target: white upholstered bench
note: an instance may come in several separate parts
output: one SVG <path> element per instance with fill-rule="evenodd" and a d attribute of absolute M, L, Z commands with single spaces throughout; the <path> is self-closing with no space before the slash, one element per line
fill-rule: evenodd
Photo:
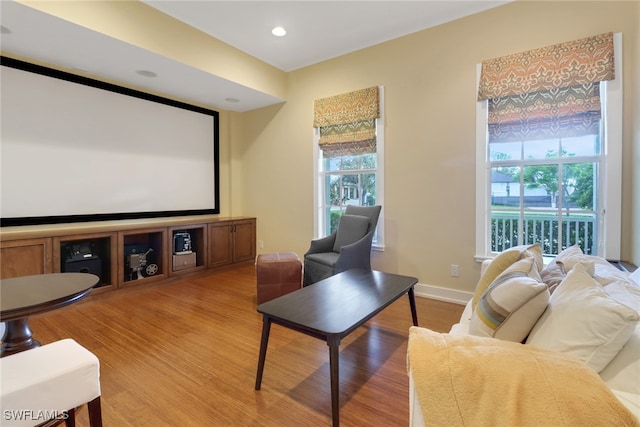
<path fill-rule="evenodd" d="M 0 424 L 4 426 L 34 426 L 55 418 L 65 419 L 68 426 L 75 426 L 75 408 L 88 403 L 90 426 L 95 427 L 102 426 L 100 401 L 99 360 L 95 355 L 70 338 L 53 343 L 0 358 L 0 405 L 2 409 Z"/>

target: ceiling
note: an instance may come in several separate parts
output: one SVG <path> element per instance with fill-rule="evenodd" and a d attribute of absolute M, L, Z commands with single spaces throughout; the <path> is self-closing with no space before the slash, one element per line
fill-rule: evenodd
<path fill-rule="evenodd" d="M 233 1 L 143 0 L 146 4 L 285 72 L 291 71 L 501 5 L 509 1 L 356 1 Z M 279 103 L 284 100 L 230 81 L 72 23 L 10 0 L 1 0 L 1 47 L 3 52 L 94 75 L 98 77 L 231 111 L 246 111 Z M 270 33 L 274 26 L 283 26 L 287 31 L 286 37 L 275 37 Z M 158 74 L 151 78 L 136 74 L 135 70 L 151 70 Z"/>

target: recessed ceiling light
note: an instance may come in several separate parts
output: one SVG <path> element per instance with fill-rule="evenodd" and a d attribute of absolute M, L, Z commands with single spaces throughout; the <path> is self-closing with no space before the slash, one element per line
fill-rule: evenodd
<path fill-rule="evenodd" d="M 286 31 L 283 27 L 279 26 L 276 27 L 272 29 L 272 34 L 276 36 L 281 37 L 286 35 Z"/>
<path fill-rule="evenodd" d="M 146 77 L 152 78 L 157 76 L 157 74 L 155 72 L 147 70 L 138 70 L 135 72 L 139 75 Z"/>
<path fill-rule="evenodd" d="M 236 98 L 230 97 L 226 98 L 225 97 L 225 101 L 232 103 L 236 103 L 240 102 L 240 100 Z"/>

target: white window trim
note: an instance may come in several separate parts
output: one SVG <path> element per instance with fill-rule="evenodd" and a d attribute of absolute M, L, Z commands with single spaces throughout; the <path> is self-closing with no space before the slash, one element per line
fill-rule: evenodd
<path fill-rule="evenodd" d="M 623 114 L 622 33 L 614 33 L 615 79 L 605 83 L 606 90 L 600 94 L 606 100 L 602 116 L 604 125 L 603 146 L 604 160 L 601 172 L 605 176 L 604 185 L 599 194 L 603 201 L 604 210 L 600 214 L 603 234 L 598 247 L 599 256 L 616 260 L 620 259 L 621 235 L 622 189 L 622 143 L 623 133 L 622 120 Z M 490 208 L 488 195 L 490 190 L 490 165 L 488 161 L 487 136 L 488 100 L 476 102 L 476 253 L 475 258 L 478 263 L 495 255 L 490 253 L 488 247 L 490 224 Z M 481 71 L 481 64 L 476 65 L 476 87 L 478 87 Z"/>
<path fill-rule="evenodd" d="M 376 180 L 377 187 L 376 204 L 383 206 L 380 214 L 377 227 L 377 241 L 372 245 L 372 249 L 378 251 L 384 251 L 384 214 L 384 137 L 385 133 L 384 86 L 378 86 L 379 90 L 379 102 L 380 116 L 376 121 L 376 147 L 377 157 Z M 324 228 L 321 222 L 324 191 L 324 180 L 320 179 L 320 169 L 319 130 L 318 128 L 313 128 L 313 145 L 314 149 L 313 158 L 313 176 L 314 188 L 313 192 L 314 208 L 314 239 L 324 237 Z"/>

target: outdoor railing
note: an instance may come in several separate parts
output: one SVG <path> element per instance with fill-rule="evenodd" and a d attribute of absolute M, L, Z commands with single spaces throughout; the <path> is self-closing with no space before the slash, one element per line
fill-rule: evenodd
<path fill-rule="evenodd" d="M 519 218 L 518 214 L 499 213 L 493 212 L 491 220 L 491 249 L 495 252 L 499 252 L 519 244 L 525 244 L 542 243 L 543 255 L 556 255 L 565 248 L 578 243 L 585 254 L 597 255 L 597 237 L 594 217 L 584 215 L 564 216 L 561 223 L 561 235 L 559 235 L 559 220 L 554 216 L 537 214 L 525 215 L 522 226 L 522 242 L 520 243 L 518 237 Z"/>

